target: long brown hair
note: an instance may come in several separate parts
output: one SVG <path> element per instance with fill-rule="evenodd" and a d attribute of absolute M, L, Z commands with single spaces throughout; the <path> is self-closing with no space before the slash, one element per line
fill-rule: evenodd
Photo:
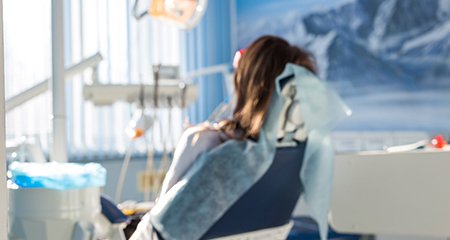
<path fill-rule="evenodd" d="M 236 99 L 236 104 L 232 119 L 221 123 L 221 128 L 228 136 L 239 139 L 257 139 L 267 114 L 271 98 L 275 88 L 275 78 L 282 73 L 287 63 L 292 63 L 301 65 L 316 74 L 316 68 L 312 56 L 306 51 L 295 46 L 290 45 L 287 41 L 281 38 L 273 36 L 262 36 L 250 45 L 242 56 L 239 62 L 234 79 Z"/>

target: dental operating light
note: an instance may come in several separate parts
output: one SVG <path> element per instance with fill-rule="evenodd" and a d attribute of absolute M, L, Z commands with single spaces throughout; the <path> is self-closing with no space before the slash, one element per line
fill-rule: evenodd
<path fill-rule="evenodd" d="M 168 21 L 175 24 L 182 29 L 190 29 L 196 26 L 199 22 L 203 16 L 206 10 L 208 0 L 151 0 L 148 10 L 138 14 L 138 0 L 136 0 L 135 4 L 133 8 L 133 14 L 136 19 L 140 19 L 147 15 L 151 16 L 153 18 L 163 21 Z"/>

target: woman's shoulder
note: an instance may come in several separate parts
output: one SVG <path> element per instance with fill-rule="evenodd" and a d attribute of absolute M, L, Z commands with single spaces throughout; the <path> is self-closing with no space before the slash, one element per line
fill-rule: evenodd
<path fill-rule="evenodd" d="M 216 126 L 208 123 L 203 123 L 187 128 L 181 137 L 185 139 L 193 145 L 196 145 L 196 143 L 203 142 L 220 143 L 226 141 L 228 138 L 219 127 Z"/>

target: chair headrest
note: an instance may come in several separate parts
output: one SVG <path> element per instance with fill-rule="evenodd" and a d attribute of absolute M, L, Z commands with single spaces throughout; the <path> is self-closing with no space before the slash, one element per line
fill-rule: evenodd
<path fill-rule="evenodd" d="M 285 97 L 286 100 L 283 106 L 281 111 L 279 125 L 277 129 L 277 136 L 279 144 L 284 145 L 288 145 L 293 142 L 299 141 L 300 142 L 306 140 L 307 136 L 307 133 L 303 117 L 301 112 L 300 103 L 295 97 L 297 93 L 297 89 L 295 83 L 293 74 L 284 78 L 279 81 L 281 91 L 281 95 Z"/>

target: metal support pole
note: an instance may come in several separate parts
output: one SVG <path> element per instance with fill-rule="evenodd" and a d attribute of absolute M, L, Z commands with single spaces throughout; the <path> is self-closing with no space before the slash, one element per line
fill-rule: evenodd
<path fill-rule="evenodd" d="M 7 217 L 8 201 L 8 197 L 6 185 L 6 165 L 5 142 L 5 111 L 4 109 L 5 105 L 4 86 L 4 56 L 3 33 L 3 4 L 2 0 L 0 0 L 0 197 L 0 239 L 7 239 Z"/>
<path fill-rule="evenodd" d="M 52 79 L 50 88 L 52 91 L 52 107 L 53 111 L 52 122 L 53 129 L 52 133 L 53 139 L 53 146 L 51 152 L 50 161 L 67 162 L 67 141 L 66 124 L 65 101 L 65 83 L 64 79 L 65 75 L 64 52 L 64 0 L 52 0 Z"/>

